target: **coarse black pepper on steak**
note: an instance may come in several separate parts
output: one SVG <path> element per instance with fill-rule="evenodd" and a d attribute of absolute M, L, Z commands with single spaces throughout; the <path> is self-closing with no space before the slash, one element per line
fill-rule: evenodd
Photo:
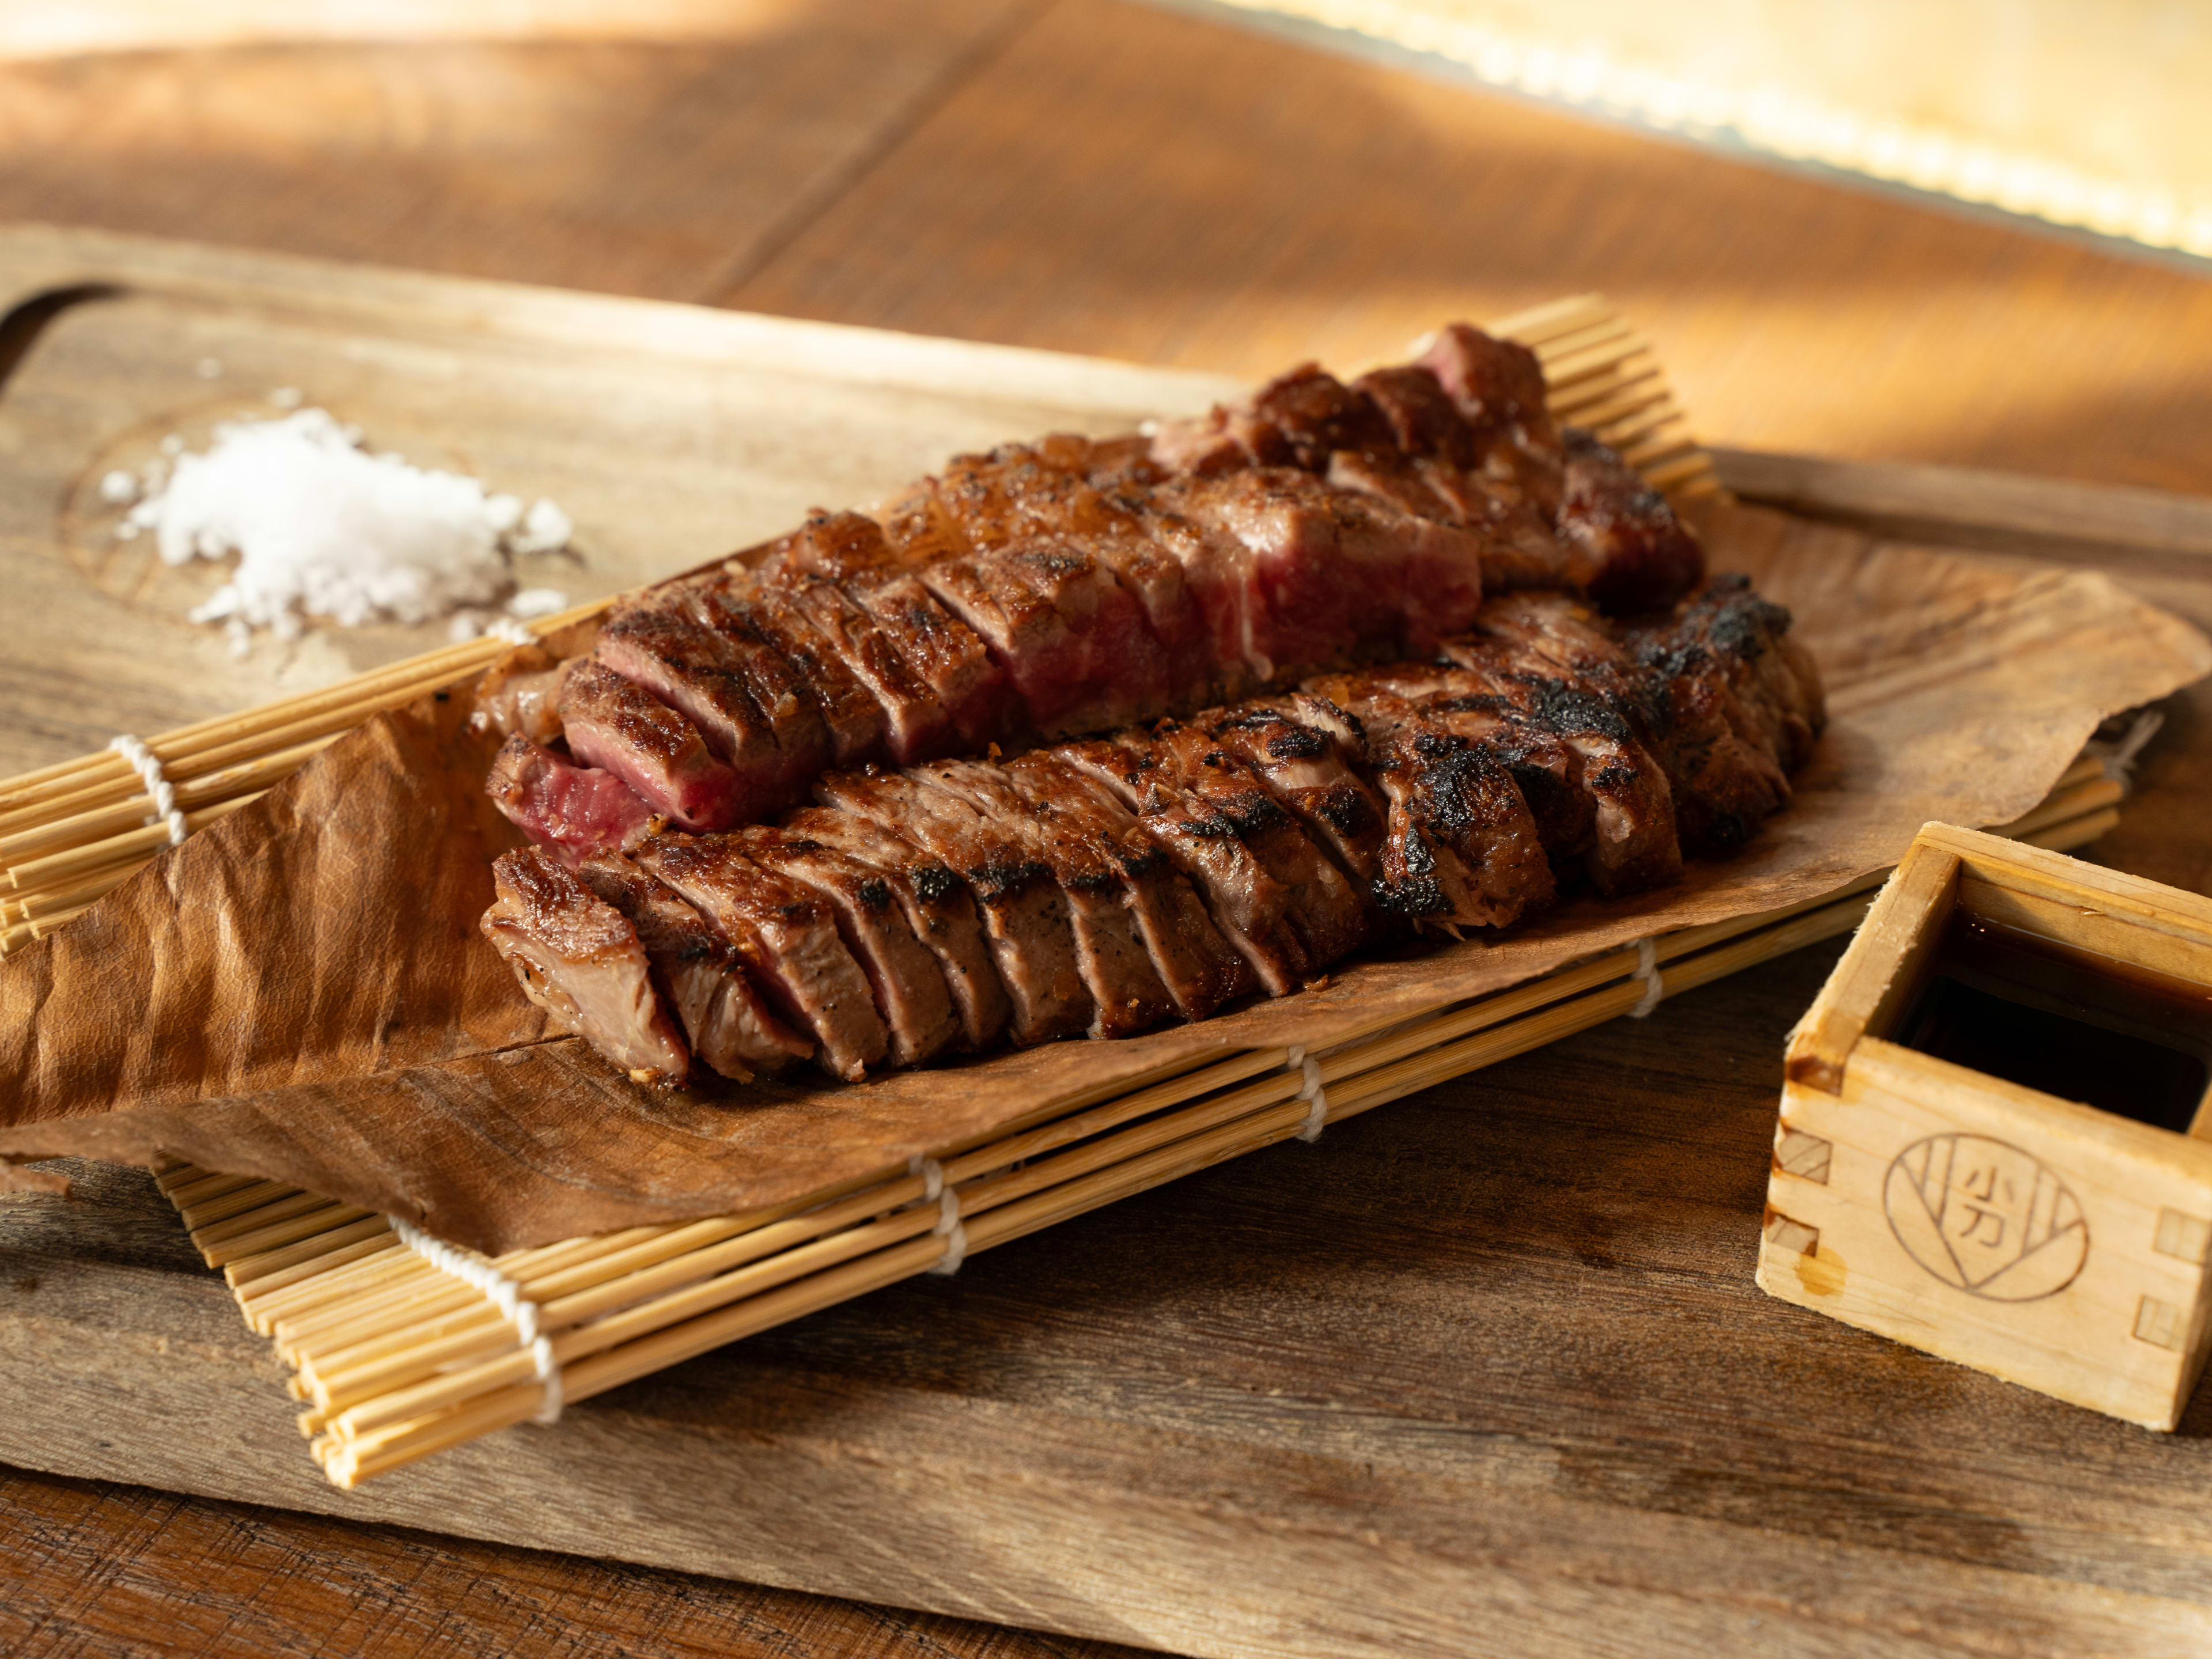
<path fill-rule="evenodd" d="M 1824 719 L 1818 676 L 1781 611 L 1735 577 L 1704 586 L 1703 550 L 1666 501 L 1599 441 L 1553 425 L 1533 356 L 1456 325 L 1414 362 L 1345 383 L 1310 365 L 1264 386 L 1248 404 L 1127 440 L 1055 437 L 960 459 L 872 514 L 819 513 L 760 560 L 650 589 L 617 607 L 587 659 L 488 678 L 479 708 L 510 736 L 489 781 L 495 800 L 541 848 L 503 856 L 486 929 L 535 998 L 633 1075 L 662 1082 L 707 1069 L 740 1079 L 809 1055 L 840 1079 L 995 1044 L 1127 1035 L 1253 994 L 1284 996 L 1371 939 L 1511 925 L 1577 884 L 1615 896 L 1675 880 L 1684 852 L 1728 852 L 1783 805 Z"/>

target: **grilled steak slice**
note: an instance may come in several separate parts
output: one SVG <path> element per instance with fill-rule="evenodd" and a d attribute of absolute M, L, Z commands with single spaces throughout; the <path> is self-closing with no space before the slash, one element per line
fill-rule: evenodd
<path fill-rule="evenodd" d="M 799 530 L 774 544 L 757 568 L 761 580 L 775 583 L 811 578 L 840 581 L 888 568 L 894 562 L 894 554 L 884 537 L 882 526 L 871 517 L 855 512 L 815 509 Z"/>
<path fill-rule="evenodd" d="M 892 635 L 842 586 L 817 576 L 781 576 L 771 592 L 800 617 L 872 696 L 884 722 L 884 741 L 893 763 L 912 764 L 952 750 L 962 741 L 949 711 L 901 653 Z"/>
<path fill-rule="evenodd" d="M 885 759 L 890 716 L 874 689 L 847 662 L 840 648 L 808 619 L 789 595 L 775 588 L 763 588 L 756 592 L 756 619 L 762 632 L 812 695 L 828 732 L 831 763 L 840 767 L 860 766 Z"/>
<path fill-rule="evenodd" d="M 1626 647 L 1646 666 L 1658 650 L 1680 654 L 1704 652 L 1723 671 L 1743 709 L 1744 733 L 1789 771 L 1806 763 L 1826 723 L 1825 697 L 1818 670 L 1808 653 L 1790 633 L 1791 617 L 1787 609 L 1758 595 L 1744 575 L 1723 575 L 1677 607 L 1670 625 L 1629 629 Z"/>
<path fill-rule="evenodd" d="M 696 726 L 684 714 L 599 662 L 585 662 L 570 673 L 562 690 L 558 709 L 569 747 L 578 758 L 611 772 L 629 786 L 652 810 L 690 829 L 717 829 L 740 820 L 745 808 L 738 775 L 714 755 Z"/>
<path fill-rule="evenodd" d="M 888 1053 L 889 1033 L 875 1006 L 866 977 L 842 942 L 833 908 L 809 889 L 763 868 L 744 855 L 731 837 L 663 833 L 641 842 L 634 856 L 647 871 L 696 907 L 738 952 L 780 1016 L 817 1040 L 818 1064 L 833 1077 L 856 1082 Z"/>
<path fill-rule="evenodd" d="M 755 862 L 818 893 L 835 908 L 841 937 L 866 975 L 877 1008 L 889 1029 L 890 1064 L 902 1066 L 923 1063 L 950 1046 L 960 1033 L 951 996 L 935 958 L 916 937 L 885 877 L 828 845 L 774 826 L 755 825 L 733 832 L 732 836 Z"/>
<path fill-rule="evenodd" d="M 526 994 L 568 1030 L 585 1037 L 604 1055 L 638 1082 L 672 1085 L 684 1080 L 690 1059 L 683 1037 L 660 1002 L 652 981 L 647 955 L 634 927 L 618 911 L 599 898 L 568 867 L 538 848 L 505 852 L 493 864 L 496 900 L 482 918 L 480 928 L 513 969 Z"/>
<path fill-rule="evenodd" d="M 487 775 L 486 789 L 501 811 L 535 842 L 552 848 L 570 863 L 619 848 L 644 834 L 656 823 L 653 811 L 623 780 L 603 769 L 580 767 L 518 732 L 501 745 Z"/>
<path fill-rule="evenodd" d="M 752 601 L 750 576 L 726 573 L 680 587 L 695 617 L 728 643 L 752 702 L 766 725 L 777 757 L 772 775 L 775 793 L 786 807 L 802 799 L 813 777 L 829 763 L 833 743 L 818 701 L 811 687 L 781 651 L 758 605 Z"/>
<path fill-rule="evenodd" d="M 1170 695 L 1167 653 L 1151 629 L 1143 605 L 1107 567 L 1074 540 L 1030 541 L 1016 548 L 941 561 L 923 570 L 921 578 L 945 606 L 975 630 L 1005 670 L 1032 730 L 1048 736 L 1098 729 L 1153 714 L 1165 706 Z"/>
<path fill-rule="evenodd" d="M 1741 708 L 1723 660 L 1698 637 L 1674 637 L 1670 628 L 1630 636 L 1640 662 L 1608 633 L 1589 608 L 1565 595 L 1530 593 L 1507 595 L 1486 607 L 1478 631 L 1601 697 L 1625 718 L 1667 774 L 1680 842 L 1686 850 L 1725 852 L 1741 845 L 1762 821 L 1790 800 L 1790 786 L 1781 767 L 1759 741 L 1760 723 Z"/>
<path fill-rule="evenodd" d="M 754 643 L 708 626 L 693 611 L 694 592 L 681 584 L 619 609 L 602 629 L 594 650 L 596 660 L 688 718 L 717 758 L 728 765 L 736 780 L 735 823 L 749 821 L 789 806 L 788 763 L 770 718 L 758 699 L 757 659 L 763 653 Z"/>
<path fill-rule="evenodd" d="M 1502 754 L 1488 744 L 1456 734 L 1364 676 L 1329 676 L 1312 682 L 1308 689 L 1356 716 L 1367 732 L 1372 766 L 1391 809 L 1376 897 L 1385 909 L 1420 925 L 1505 926 L 1551 902 L 1554 880 L 1532 816 Z"/>
<path fill-rule="evenodd" d="M 1680 520 L 1662 495 L 1645 483 L 1619 454 L 1589 432 L 1570 428 L 1565 433 L 1565 460 L 1558 522 L 1561 539 L 1580 549 L 1582 563 L 1593 570 L 1585 586 L 1591 599 L 1609 614 L 1628 615 L 1666 605 L 1699 586 L 1706 574 L 1703 546 Z"/>
<path fill-rule="evenodd" d="M 910 842 L 860 815 L 829 807 L 808 807 L 787 816 L 781 826 L 787 832 L 818 842 L 866 866 L 890 885 L 918 940 L 933 954 L 959 1020 L 962 1045 L 973 1050 L 994 1042 L 1007 1026 L 1012 1006 L 994 967 L 981 918 L 968 889 L 951 868 Z"/>
<path fill-rule="evenodd" d="M 1625 718 L 1599 693 L 1580 679 L 1521 661 L 1491 641 L 1456 641 L 1445 647 L 1455 667 L 1392 672 L 1383 678 L 1391 690 L 1416 701 L 1424 714 L 1462 735 L 1486 741 L 1503 754 L 1536 816 L 1544 843 L 1557 864 L 1581 863 L 1601 893 L 1611 896 L 1664 884 L 1680 878 L 1680 857 L 1671 790 L 1660 762 L 1638 740 Z"/>
<path fill-rule="evenodd" d="M 997 975 L 1011 1001 L 1010 1040 L 1023 1046 L 1082 1034 L 1092 1021 L 1091 999 L 1078 963 L 1068 903 L 1046 862 L 1036 856 L 1024 838 L 946 791 L 930 787 L 908 774 L 870 773 L 829 774 L 816 786 L 819 799 L 914 842 L 965 881 L 979 906 Z"/>
<path fill-rule="evenodd" d="M 1106 785 L 1046 750 L 1020 757 L 1004 768 L 1006 778 L 1035 810 L 1048 836 L 1068 845 L 1091 845 L 1118 866 L 1126 888 L 1126 900 L 1153 969 L 1183 1019 L 1204 1019 L 1225 1001 L 1254 989 L 1252 972 L 1223 938 L 1189 881 L 1180 873 L 1168 854 Z"/>
<path fill-rule="evenodd" d="M 1356 948 L 1368 933 L 1370 917 L 1364 898 L 1254 774 L 1232 755 L 1197 729 L 1166 720 L 1148 733 L 1123 732 L 1113 739 L 1130 750 L 1139 763 L 1158 768 L 1166 779 L 1222 815 L 1269 875 L 1281 886 L 1288 901 L 1286 919 L 1316 972 Z"/>
<path fill-rule="evenodd" d="M 1022 846 L 1030 858 L 1046 866 L 1065 896 L 1077 962 L 1093 1007 L 1087 1033 L 1093 1037 L 1120 1036 L 1148 1028 L 1170 1016 L 1175 1006 L 1147 951 L 1130 903 L 1127 884 L 1106 838 L 1091 833 L 1079 810 L 1062 810 L 1048 826 L 1035 805 L 1016 789 L 1002 768 L 973 761 L 942 761 L 913 769 L 914 778 L 964 803 Z"/>
<path fill-rule="evenodd" d="M 1004 672 L 974 629 L 951 614 L 915 576 L 903 575 L 848 585 L 848 592 L 866 612 L 911 672 L 941 704 L 961 745 L 974 751 L 1009 736 L 1019 721 L 1019 712 Z"/>
<path fill-rule="evenodd" d="M 1825 720 L 1825 703 L 1816 669 L 1806 652 L 1787 635 L 1788 611 L 1758 598 L 1740 578 L 1723 578 L 1682 605 L 1675 618 L 1661 626 L 1631 630 L 1626 642 L 1653 686 L 1666 736 L 1663 751 L 1673 775 L 1685 843 L 1700 851 L 1724 854 L 1738 848 L 1792 795 L 1786 773 L 1806 759 Z"/>
<path fill-rule="evenodd" d="M 1477 456 L 1487 465 L 1502 447 L 1556 467 L 1563 456 L 1560 437 L 1550 415 L 1545 374 L 1534 353 L 1522 343 L 1492 336 L 1459 322 L 1440 328 L 1415 365 L 1434 375 L 1474 433 Z"/>
<path fill-rule="evenodd" d="M 1246 963 L 1267 995 L 1279 997 L 1297 989 L 1316 968 L 1301 937 L 1290 925 L 1291 894 L 1260 862 L 1224 813 L 1171 781 L 1157 757 L 1142 748 L 1108 739 L 1056 745 L 1049 754 L 1110 789 L 1200 894 L 1223 937 Z"/>
<path fill-rule="evenodd" d="M 598 897 L 621 913 L 633 926 L 646 951 L 658 988 L 680 1021 L 695 1058 L 724 1076 L 741 1083 L 811 1057 L 815 1045 L 794 1033 L 769 1010 L 731 948 L 690 903 L 624 857 L 591 860 L 579 867 L 578 877 Z"/>
<path fill-rule="evenodd" d="M 1344 712 L 1309 694 L 1295 693 L 1284 697 L 1258 698 L 1194 715 L 1190 723 L 1241 759 L 1267 786 L 1363 891 L 1380 877 L 1389 809 L 1383 799 L 1352 769 L 1366 759 L 1364 731 Z"/>
<path fill-rule="evenodd" d="M 1155 499 L 1211 536 L 1177 549 L 1188 553 L 1184 574 L 1207 619 L 1218 661 L 1243 663 L 1258 679 L 1404 654 L 1427 655 L 1443 636 L 1467 627 L 1478 612 L 1481 593 L 1481 539 L 1461 529 L 1420 518 L 1287 468 L 1255 468 L 1212 478 L 1182 479 L 1160 488 Z"/>

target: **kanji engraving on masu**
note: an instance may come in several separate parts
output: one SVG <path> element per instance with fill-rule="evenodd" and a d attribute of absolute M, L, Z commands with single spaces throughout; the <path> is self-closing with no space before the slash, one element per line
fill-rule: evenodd
<path fill-rule="evenodd" d="M 1988 1137 L 1959 1133 L 1932 1137 L 1907 1146 L 1892 1163 L 1884 1188 L 1885 1210 L 1895 1237 L 1918 1265 L 1947 1284 L 1979 1297 L 2009 1302 L 2032 1301 L 2062 1291 L 2079 1274 L 2088 1254 L 2088 1230 L 2078 1201 L 2051 1171 L 2025 1151 Z"/>

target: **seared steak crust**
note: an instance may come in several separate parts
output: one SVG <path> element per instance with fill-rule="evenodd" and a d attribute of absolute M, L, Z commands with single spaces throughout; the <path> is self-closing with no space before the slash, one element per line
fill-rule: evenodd
<path fill-rule="evenodd" d="M 679 1084 L 689 1072 L 690 1052 L 652 982 L 647 951 L 629 921 L 588 889 L 570 869 L 539 848 L 503 853 L 493 866 L 496 900 L 481 920 L 482 931 L 514 969 L 525 994 L 565 1029 L 586 1038 L 603 1055 L 637 1081 L 664 1085 Z"/>

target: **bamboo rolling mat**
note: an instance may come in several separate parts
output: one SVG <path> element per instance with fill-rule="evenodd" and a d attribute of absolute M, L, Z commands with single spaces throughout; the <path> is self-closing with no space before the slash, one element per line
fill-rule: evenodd
<path fill-rule="evenodd" d="M 767 1211 L 573 1239 L 487 1261 L 424 1240 L 385 1217 L 274 1182 L 173 1164 L 155 1174 L 210 1266 L 222 1268 L 246 1316 L 294 1369 L 301 1425 L 329 1479 L 344 1487 L 720 1346 L 1226 1160 L 1325 1126 L 1854 927 L 1881 873 L 1808 904 L 1676 933 L 1579 963 L 1528 984 L 1362 1033 L 1327 1050 L 1255 1049 L 1115 1090 L 1051 1099 L 988 1142 L 944 1146 L 910 1167 Z M 0 952 L 44 937 L 143 866 L 171 837 L 131 762 L 111 750 L 0 783 Z M 372 714 L 469 678 L 512 647 L 490 639 L 431 653 L 320 691 L 150 739 L 188 830 L 237 810 Z M 1555 414 L 1602 435 L 1657 486 L 1686 498 L 1720 488 L 1644 342 L 1595 296 L 1577 296 L 1495 324 L 1543 361 Z M 2086 756 L 2042 805 L 2003 831 L 2061 851 L 2085 845 L 2113 825 L 2121 787 Z M 604 600 L 536 624 L 544 634 L 600 613 Z"/>

